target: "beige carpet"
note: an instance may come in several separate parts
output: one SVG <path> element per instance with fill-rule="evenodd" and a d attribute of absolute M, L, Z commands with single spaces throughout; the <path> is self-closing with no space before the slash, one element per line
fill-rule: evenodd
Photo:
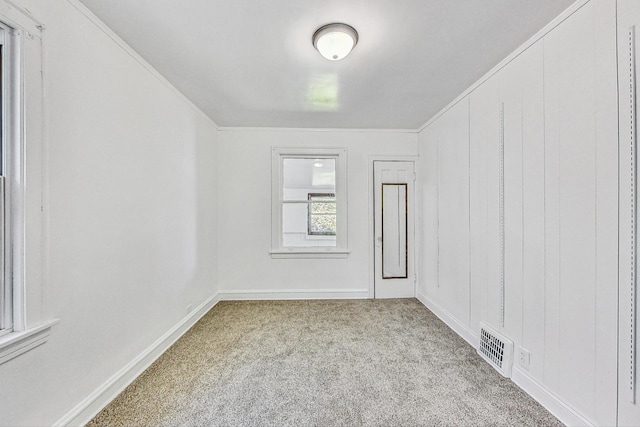
<path fill-rule="evenodd" d="M 508 379 L 503 378 L 479 357 L 474 350 L 415 299 L 400 300 L 355 300 L 220 302 L 116 399 L 90 422 L 88 426 L 361 426 L 476 425 L 563 425 Z"/>

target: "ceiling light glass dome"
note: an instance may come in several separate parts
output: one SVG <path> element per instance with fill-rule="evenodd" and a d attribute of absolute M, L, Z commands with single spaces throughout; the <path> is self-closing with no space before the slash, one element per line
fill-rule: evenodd
<path fill-rule="evenodd" d="M 324 26 L 318 29 L 314 34 L 312 39 L 314 47 L 320 52 L 322 56 L 329 60 L 335 61 L 340 60 L 348 55 L 358 42 L 358 35 L 355 29 L 347 24 L 339 23 L 332 23 Z"/>

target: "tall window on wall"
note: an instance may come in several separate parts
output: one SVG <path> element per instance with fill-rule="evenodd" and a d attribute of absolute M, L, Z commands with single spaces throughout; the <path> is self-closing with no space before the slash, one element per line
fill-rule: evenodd
<path fill-rule="evenodd" d="M 42 32 L 45 26 L 33 16 L 24 14 L 16 8 L 3 8 L 2 15 L 8 24 L 0 21 L 0 299 L 0 365 L 46 343 L 52 327 L 59 320 L 50 318 L 46 308 L 45 248 L 46 244 L 46 199 L 43 189 L 46 178 L 46 169 L 43 140 L 43 112 L 44 78 L 42 64 Z"/>
<path fill-rule="evenodd" d="M 348 252 L 347 245 L 346 149 L 308 149 L 274 148 L 272 160 L 272 244 L 271 253 L 273 257 L 346 257 Z"/>

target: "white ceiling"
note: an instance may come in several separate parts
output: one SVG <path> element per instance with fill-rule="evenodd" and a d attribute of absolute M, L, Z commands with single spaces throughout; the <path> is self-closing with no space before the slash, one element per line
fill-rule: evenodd
<path fill-rule="evenodd" d="M 570 5 L 573 0 L 203 0 L 80 0 L 221 127 L 368 128 L 377 129 L 416 129 Z M 344 22 L 356 28 L 360 37 L 358 45 L 344 61 L 327 61 L 312 47 L 311 38 L 316 28 L 331 22 Z"/>

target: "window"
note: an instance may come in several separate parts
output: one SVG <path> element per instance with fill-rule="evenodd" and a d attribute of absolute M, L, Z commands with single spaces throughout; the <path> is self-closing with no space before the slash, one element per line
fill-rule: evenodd
<path fill-rule="evenodd" d="M 3 9 L 3 16 L 11 25 L 0 23 L 0 266 L 0 365 L 46 342 L 51 328 L 58 321 L 49 318 L 46 308 L 44 265 L 45 261 L 45 198 L 43 192 L 45 173 L 43 137 L 43 113 L 42 24 L 23 14 L 16 8 Z"/>
<path fill-rule="evenodd" d="M 272 160 L 272 257 L 347 257 L 347 249 L 346 149 L 302 149 L 274 148 Z"/>
<path fill-rule="evenodd" d="M 336 216 L 335 193 L 309 193 L 308 196 L 309 203 L 308 207 L 307 232 L 308 236 L 317 236 L 321 235 L 332 236 L 336 236 Z"/>

